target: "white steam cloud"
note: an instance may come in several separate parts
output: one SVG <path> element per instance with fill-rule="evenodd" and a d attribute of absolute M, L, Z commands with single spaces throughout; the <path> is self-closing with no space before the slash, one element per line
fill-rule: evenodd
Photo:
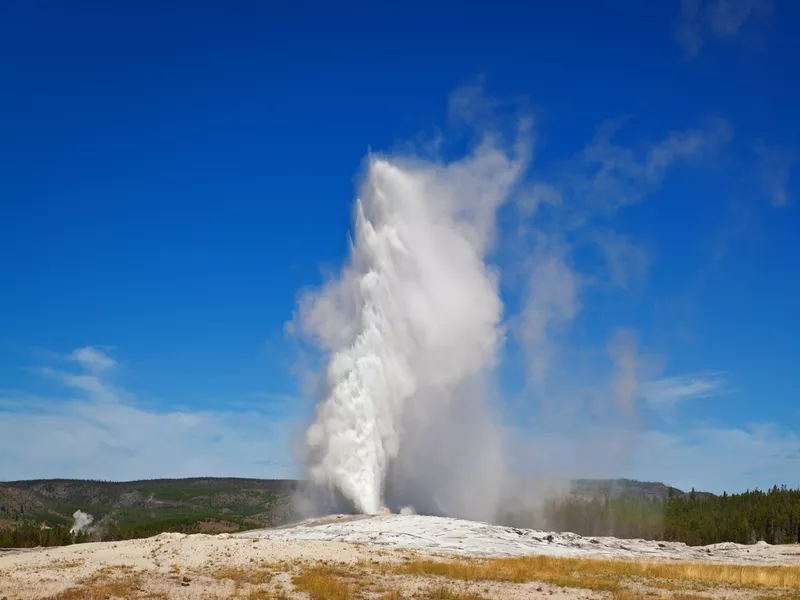
<path fill-rule="evenodd" d="M 70 533 L 77 534 L 82 532 L 91 525 L 94 519 L 92 515 L 79 510 L 73 513 L 74 523 L 70 530 Z"/>
<path fill-rule="evenodd" d="M 483 132 L 473 150 L 457 161 L 370 155 L 354 209 L 354 230 L 349 256 L 340 272 L 321 287 L 302 293 L 292 327 L 324 357 L 324 374 L 314 420 L 306 432 L 304 449 L 314 492 L 331 491 L 317 510 L 352 508 L 367 514 L 410 507 L 419 512 L 491 521 L 515 503 L 528 509 L 557 487 L 554 483 L 570 465 L 585 476 L 598 465 L 623 461 L 627 446 L 613 451 L 607 433 L 631 427 L 642 392 L 641 377 L 653 377 L 634 330 L 610 328 L 608 348 L 568 348 L 570 326 L 580 313 L 585 289 L 602 285 L 624 291 L 643 278 L 647 254 L 606 222 L 621 207 L 638 202 L 657 189 L 672 163 L 696 161 L 712 153 L 731 136 L 727 123 L 713 120 L 707 128 L 674 132 L 662 141 L 644 144 L 644 152 L 612 144 L 608 125 L 578 157 L 544 179 L 526 177 L 532 146 L 529 119 L 514 117 L 514 128 L 507 128 L 501 103 L 485 100 L 470 87 L 453 96 L 450 113 L 464 125 Z M 530 417 L 527 427 L 536 437 L 519 440 L 498 418 L 493 376 L 507 337 L 504 323 L 508 323 L 527 377 L 517 416 Z M 513 314 L 505 316 L 499 289 L 499 270 L 491 265 L 494 250 L 507 267 L 504 284 L 512 287 Z M 517 220 L 504 224 L 504 243 L 495 248 L 498 217 L 507 214 Z M 586 273 L 574 263 L 577 248 L 597 259 L 585 261 Z M 514 130 L 512 143 L 499 131 Z"/>
<path fill-rule="evenodd" d="M 492 470 L 502 454 L 499 435 L 490 436 L 492 419 L 478 390 L 482 377 L 493 364 L 504 337 L 497 275 L 485 262 L 493 241 L 497 209 L 507 198 L 524 169 L 528 154 L 524 141 L 517 145 L 513 154 L 504 152 L 487 138 L 468 159 L 448 164 L 369 157 L 368 168 L 355 208 L 355 233 L 348 262 L 336 279 L 300 298 L 300 328 L 328 357 L 325 399 L 317 406 L 316 420 L 307 431 L 311 480 L 338 492 L 361 512 L 377 513 L 383 504 L 416 503 L 431 511 L 465 512 L 449 503 L 445 490 L 456 490 L 459 473 L 451 468 L 455 462 L 444 458 L 460 446 L 452 434 L 470 432 L 470 420 L 480 438 L 463 439 L 463 450 Z M 420 473 L 437 473 L 436 481 L 418 481 Z M 479 454 L 467 447 L 479 448 L 484 441 L 494 449 Z M 426 469 L 413 468 L 416 461 L 426 461 Z"/>

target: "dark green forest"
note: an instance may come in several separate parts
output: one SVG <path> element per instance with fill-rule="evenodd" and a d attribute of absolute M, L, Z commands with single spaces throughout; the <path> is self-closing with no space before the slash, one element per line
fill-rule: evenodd
<path fill-rule="evenodd" d="M 771 544 L 800 543 L 800 491 L 776 486 L 768 491 L 748 491 L 744 493 L 718 496 L 692 491 L 687 495 L 671 489 L 665 498 L 637 498 L 622 494 L 615 497 L 590 498 L 574 496 L 549 502 L 544 509 L 544 523 L 547 528 L 564 531 L 571 531 L 586 536 L 602 536 L 611 535 L 622 538 L 637 538 L 684 542 L 690 545 L 705 545 L 722 542 L 751 544 L 761 540 Z"/>
<path fill-rule="evenodd" d="M 77 534 L 70 534 L 70 527 L 61 524 L 44 528 L 38 522 L 27 520 L 19 521 L 4 529 L 0 529 L 0 548 L 25 548 L 59 546 L 94 541 L 111 541 L 146 538 L 165 532 L 173 532 L 190 534 L 197 533 L 222 532 L 242 530 L 255 526 L 237 518 L 199 520 L 194 517 L 150 520 L 134 523 L 121 524 L 114 522 L 108 523 Z"/>
<path fill-rule="evenodd" d="M 747 544 L 763 541 L 772 544 L 800 543 L 800 491 L 775 486 L 769 491 L 748 491 L 742 494 L 715 496 L 700 495 L 693 492 L 684 497 L 667 499 L 663 535 L 664 539 L 682 541 L 691 545 L 703 545 L 728 541 Z"/>
<path fill-rule="evenodd" d="M 27 548 L 60 546 L 91 541 L 88 533 L 80 533 L 73 535 L 68 526 L 60 525 L 50 528 L 41 528 L 40 524 L 30 521 L 22 522 L 11 528 L 0 530 L 0 547 L 9 548 Z"/>

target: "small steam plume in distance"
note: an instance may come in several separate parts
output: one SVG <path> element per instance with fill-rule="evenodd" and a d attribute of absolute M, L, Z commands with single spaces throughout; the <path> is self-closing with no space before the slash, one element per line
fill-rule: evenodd
<path fill-rule="evenodd" d="M 74 522 L 69 532 L 74 535 L 85 531 L 92 523 L 94 519 L 92 515 L 77 509 L 77 511 L 73 514 Z"/>

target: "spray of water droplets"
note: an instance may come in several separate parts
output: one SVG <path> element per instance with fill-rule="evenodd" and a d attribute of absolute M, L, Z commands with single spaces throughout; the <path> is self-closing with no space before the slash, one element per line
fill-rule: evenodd
<path fill-rule="evenodd" d="M 524 158 L 513 159 L 487 140 L 470 157 L 448 164 L 371 157 L 354 211 L 354 233 L 349 260 L 335 279 L 300 298 L 298 321 L 304 333 L 327 356 L 326 391 L 306 436 L 312 482 L 338 491 L 362 513 L 376 513 L 386 501 L 387 475 L 409 445 L 421 442 L 420 436 L 441 436 L 444 444 L 448 433 L 425 418 L 427 413 L 451 415 L 442 421 L 458 421 L 461 386 L 491 366 L 502 340 L 502 310 L 496 274 L 486 265 L 486 255 L 492 246 L 497 208 L 506 198 L 524 166 Z M 435 455 L 415 462 L 436 464 Z M 425 471 L 427 464 L 418 464 L 412 470 Z"/>

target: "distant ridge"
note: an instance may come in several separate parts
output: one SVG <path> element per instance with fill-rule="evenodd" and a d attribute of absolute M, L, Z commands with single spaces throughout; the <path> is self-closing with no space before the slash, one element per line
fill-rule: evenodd
<path fill-rule="evenodd" d="M 663 500 L 670 497 L 684 496 L 688 494 L 680 489 L 658 482 L 646 482 L 630 479 L 578 479 L 572 481 L 570 491 L 576 495 L 591 498 L 607 496 L 612 497 L 621 497 L 633 499 Z M 706 492 L 700 492 L 704 495 L 714 495 Z"/>
<path fill-rule="evenodd" d="M 178 479 L 159 479 L 118 482 L 95 480 L 47 479 L 0 482 L 0 523 L 22 519 L 32 519 L 57 524 L 71 524 L 74 511 L 79 509 L 92 514 L 98 520 L 106 517 L 122 525 L 138 523 L 144 521 L 206 519 L 223 518 L 240 526 L 272 526 L 293 517 L 291 499 L 298 482 L 291 480 L 271 480 L 244 478 L 193 477 Z"/>
<path fill-rule="evenodd" d="M 22 518 L 69 524 L 72 520 L 72 513 L 79 509 L 92 513 L 98 519 L 108 515 L 122 523 L 132 523 L 152 519 L 222 517 L 247 521 L 251 526 L 268 526 L 282 523 L 294 516 L 291 504 L 292 497 L 300 482 L 295 480 L 282 480 L 247 478 L 193 477 L 187 478 L 147 479 L 120 482 L 99 480 L 43 479 L 0 482 L 0 522 Z M 629 479 L 578 479 L 571 482 L 570 493 L 580 499 L 613 498 L 663 500 L 671 496 L 687 496 L 686 492 L 659 482 L 645 482 Z M 697 495 L 712 496 L 704 491 Z"/>

